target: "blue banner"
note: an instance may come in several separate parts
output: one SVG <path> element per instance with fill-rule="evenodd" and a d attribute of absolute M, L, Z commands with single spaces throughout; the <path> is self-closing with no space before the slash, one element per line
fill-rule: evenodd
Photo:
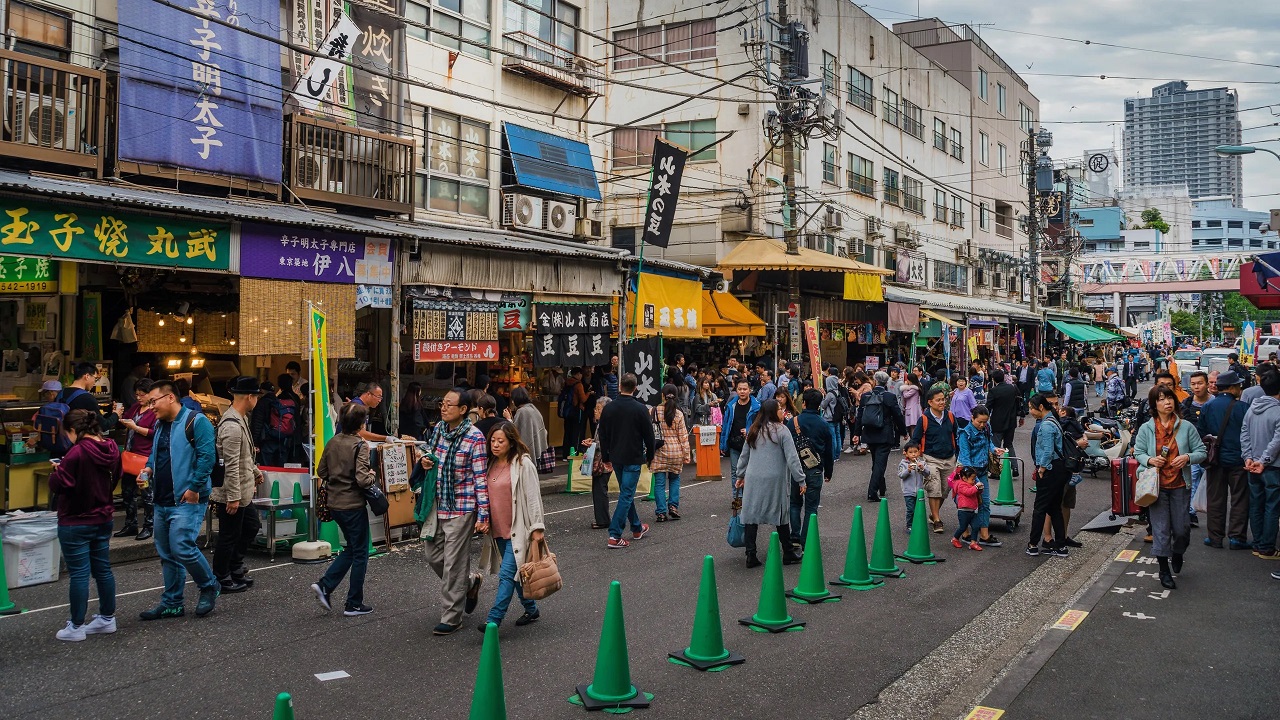
<path fill-rule="evenodd" d="M 254 30 L 271 32 L 280 25 L 280 5 L 272 0 L 188 0 L 191 14 L 151 0 L 118 0 L 120 59 L 118 149 L 119 159 L 277 183 L 281 182 L 283 133 L 280 52 L 275 44 L 210 20 L 220 19 Z"/>

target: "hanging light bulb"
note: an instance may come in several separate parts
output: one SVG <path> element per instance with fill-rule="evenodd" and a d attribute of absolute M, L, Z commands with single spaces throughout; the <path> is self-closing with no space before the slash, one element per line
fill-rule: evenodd
<path fill-rule="evenodd" d="M 238 343 L 237 342 L 236 338 L 232 337 L 229 341 L 229 345 L 234 346 Z"/>
<path fill-rule="evenodd" d="M 158 326 L 163 327 L 165 324 L 165 320 L 162 316 L 158 321 Z"/>
<path fill-rule="evenodd" d="M 193 316 L 187 316 L 186 320 L 186 324 L 188 325 L 192 325 L 193 323 Z"/>
<path fill-rule="evenodd" d="M 187 337 L 185 332 L 185 328 L 181 332 L 179 339 L 179 342 L 185 344 L 187 341 Z"/>

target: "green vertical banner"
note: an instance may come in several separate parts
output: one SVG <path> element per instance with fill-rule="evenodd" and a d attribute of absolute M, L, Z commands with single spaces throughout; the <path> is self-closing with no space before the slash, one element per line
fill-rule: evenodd
<path fill-rule="evenodd" d="M 313 306 L 309 306 L 310 314 L 311 374 L 311 389 L 313 426 L 312 430 L 314 446 L 312 473 L 316 473 L 324 447 L 335 433 L 334 420 L 330 413 L 331 409 L 328 368 L 326 315 Z"/>

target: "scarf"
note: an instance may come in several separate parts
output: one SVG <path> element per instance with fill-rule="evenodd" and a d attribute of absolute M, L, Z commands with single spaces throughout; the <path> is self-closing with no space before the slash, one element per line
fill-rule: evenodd
<path fill-rule="evenodd" d="M 457 428 L 450 430 L 445 422 L 440 422 L 437 426 L 431 446 L 436 449 L 442 439 L 448 445 L 445 452 L 440 454 L 439 463 L 436 467 L 438 471 L 438 478 L 447 481 L 438 483 L 442 493 L 436 506 L 451 509 L 455 507 L 455 498 L 457 463 L 457 452 L 461 443 L 473 425 L 469 419 L 464 418 Z"/>
<path fill-rule="evenodd" d="M 1155 427 L 1156 447 L 1158 455 L 1161 447 L 1168 447 L 1170 452 L 1165 456 L 1167 461 L 1181 454 L 1176 437 L 1181 420 L 1176 420 L 1166 427 L 1157 417 L 1153 419 Z M 1184 486 L 1182 470 L 1170 468 L 1167 463 L 1165 467 L 1159 468 L 1160 488 L 1165 489 L 1172 489 Z"/>

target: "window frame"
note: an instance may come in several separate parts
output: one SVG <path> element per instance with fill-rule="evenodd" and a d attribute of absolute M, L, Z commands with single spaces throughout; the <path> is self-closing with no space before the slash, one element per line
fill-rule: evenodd
<path fill-rule="evenodd" d="M 985 167 L 990 167 L 990 139 L 987 133 L 979 131 L 979 163 Z"/>
<path fill-rule="evenodd" d="M 1007 117 L 1007 89 L 1002 83 L 997 83 L 997 112 L 1003 117 Z"/>
<path fill-rule="evenodd" d="M 5 30 L 13 39 L 14 47 L 16 51 L 43 58 L 65 62 L 70 62 L 73 40 L 73 14 L 70 9 L 58 8 L 20 0 L 10 0 L 5 11 Z M 21 14 L 25 22 L 27 10 L 40 14 L 47 18 L 58 18 L 62 20 L 65 37 L 65 44 L 59 45 L 48 42 L 44 39 L 36 39 L 17 34 L 14 28 L 13 21 L 15 5 L 24 8 Z M 51 24 L 46 21 L 42 26 L 47 30 Z"/>
<path fill-rule="evenodd" d="M 846 86 L 849 103 L 873 116 L 876 116 L 876 99 L 874 91 L 874 81 L 872 77 L 862 72 L 853 66 L 847 66 L 849 71 Z M 864 80 L 866 87 L 861 87 Z"/>
<path fill-rule="evenodd" d="M 957 160 L 964 161 L 964 154 L 963 133 L 961 129 L 953 126 L 950 129 L 951 138 L 950 147 L 950 155 Z"/>
<path fill-rule="evenodd" d="M 980 66 L 978 68 L 978 84 L 979 90 L 978 94 L 980 99 L 985 103 L 989 104 L 989 92 L 988 88 L 989 78 L 988 72 Z"/>
<path fill-rule="evenodd" d="M 416 206 L 431 212 L 447 213 L 461 216 L 491 218 L 493 210 L 492 195 L 492 179 L 496 170 L 492 151 L 494 131 L 490 122 L 427 106 L 413 104 L 410 109 L 411 120 L 415 122 L 414 131 L 422 136 L 422 153 L 415 161 L 415 177 L 420 178 L 418 195 L 414 200 Z M 448 137 L 458 156 L 453 161 L 458 171 L 437 168 L 434 164 L 433 149 L 439 145 L 432 138 L 443 134 L 431 129 L 436 119 L 452 121 L 457 129 L 456 137 Z M 450 183 L 457 188 L 456 210 L 432 206 L 434 180 L 442 184 Z M 478 148 L 485 160 L 483 178 L 465 175 L 463 171 L 464 150 L 471 147 Z M 464 211 L 463 187 L 484 192 L 484 213 Z M 464 140 L 464 128 L 483 129 L 483 135 L 475 141 Z"/>
<path fill-rule="evenodd" d="M 838 186 L 840 166 L 838 161 L 839 159 L 839 150 L 836 145 L 829 143 L 823 143 L 822 176 L 822 182 Z"/>
<path fill-rule="evenodd" d="M 935 149 L 945 152 L 947 151 L 947 136 L 946 132 L 947 126 L 944 120 L 935 116 L 934 120 L 933 135 L 933 145 Z"/>
<path fill-rule="evenodd" d="M 1001 176 L 1007 176 L 1008 158 L 1007 146 L 1002 143 L 998 143 L 998 170 Z"/>
<path fill-rule="evenodd" d="M 472 57 L 487 61 L 492 60 L 489 48 L 493 41 L 492 9 L 487 2 L 476 3 L 483 6 L 490 15 L 488 19 L 482 22 L 461 10 L 457 11 L 441 5 L 438 0 L 406 0 L 405 17 L 416 22 L 421 22 L 426 28 L 405 24 L 406 37 L 430 43 L 465 53 Z M 468 38 L 484 44 L 479 46 L 446 37 L 432 37 L 432 32 L 441 31 L 466 37 L 468 26 L 484 33 L 484 38 L 476 37 Z M 451 28 L 440 28 L 435 25 L 434 18 L 438 15 L 458 22 L 458 28 L 456 32 Z M 424 11 L 424 18 L 413 17 L 412 7 Z"/>
<path fill-rule="evenodd" d="M 902 192 L 902 208 L 910 212 L 924 217 L 923 181 L 904 174 L 901 176 Z"/>
<path fill-rule="evenodd" d="M 507 35 L 515 33 L 524 33 L 532 36 L 542 43 L 575 56 L 582 56 L 579 52 L 579 37 L 583 12 L 583 8 L 561 0 L 547 0 L 551 6 L 550 11 L 546 13 L 554 18 L 548 18 L 531 8 L 524 7 L 525 3 L 511 0 L 504 0 L 502 7 L 502 33 L 504 40 L 504 49 L 521 54 L 506 45 L 512 44 L 525 46 L 524 56 L 536 61 L 545 51 L 535 49 L 532 54 L 528 43 L 519 39 L 507 40 Z M 560 26 L 568 26 L 572 28 L 572 47 L 567 47 L 561 44 Z M 514 10 L 519 16 L 519 27 L 510 27 L 509 23 L 514 19 L 508 10 Z M 537 32 L 528 32 L 528 17 L 536 18 Z M 574 16 L 572 24 L 560 16 L 562 11 L 573 11 Z M 547 23 L 551 37 L 547 38 L 540 35 L 544 19 Z"/>
<path fill-rule="evenodd" d="M 613 70 L 620 71 L 656 67 L 662 64 L 658 60 L 674 64 L 686 64 L 715 59 L 717 55 L 717 33 L 714 18 L 704 18 L 674 23 L 663 23 L 656 26 L 642 26 L 613 32 L 614 47 L 618 49 L 613 58 Z M 688 49 L 671 49 L 672 42 L 684 42 L 684 39 L 668 40 L 668 32 L 689 27 Z M 658 45 L 643 47 L 638 41 L 634 47 L 626 47 L 626 43 L 632 38 L 641 39 L 653 34 L 658 34 Z M 695 44 L 700 38 L 704 44 L 700 45 Z M 642 57 L 638 52 L 653 58 Z M 710 27 L 710 33 L 706 30 L 707 23 Z M 709 37 L 710 44 L 705 44 Z"/>
<path fill-rule="evenodd" d="M 900 178 L 901 176 L 899 172 L 886 167 L 883 170 L 883 190 L 884 202 L 901 207 L 901 191 Z"/>
<path fill-rule="evenodd" d="M 979 205 L 979 229 L 984 230 L 990 230 L 990 206 L 985 202 L 981 202 Z"/>
<path fill-rule="evenodd" d="M 714 140 L 716 129 L 716 118 L 705 118 L 703 119 L 665 123 L 658 125 L 638 126 L 626 128 L 615 128 L 610 135 L 610 163 L 613 168 L 643 167 L 652 164 L 652 138 L 662 137 L 693 150 L 705 146 L 705 135 L 710 134 Z M 718 146 L 713 145 L 699 153 L 689 156 L 686 162 L 714 162 L 717 157 L 716 150 Z M 619 154 L 620 139 L 626 140 L 625 133 L 635 133 L 634 153 Z M 673 136 L 688 135 L 687 140 Z M 621 146 L 629 150 L 625 144 Z"/>
<path fill-rule="evenodd" d="M 897 127 L 901 126 L 900 94 L 894 91 L 886 85 L 882 85 L 882 104 L 884 112 L 884 122 Z M 892 95 L 892 101 L 889 99 Z"/>
<path fill-rule="evenodd" d="M 901 104 L 901 129 L 907 134 L 919 140 L 924 141 L 923 108 L 902 97 Z"/>
<path fill-rule="evenodd" d="M 876 194 L 875 164 L 872 160 L 861 157 L 851 152 L 848 153 L 847 182 L 849 189 L 858 194 L 874 198 Z M 857 172 L 865 169 L 865 174 Z"/>

